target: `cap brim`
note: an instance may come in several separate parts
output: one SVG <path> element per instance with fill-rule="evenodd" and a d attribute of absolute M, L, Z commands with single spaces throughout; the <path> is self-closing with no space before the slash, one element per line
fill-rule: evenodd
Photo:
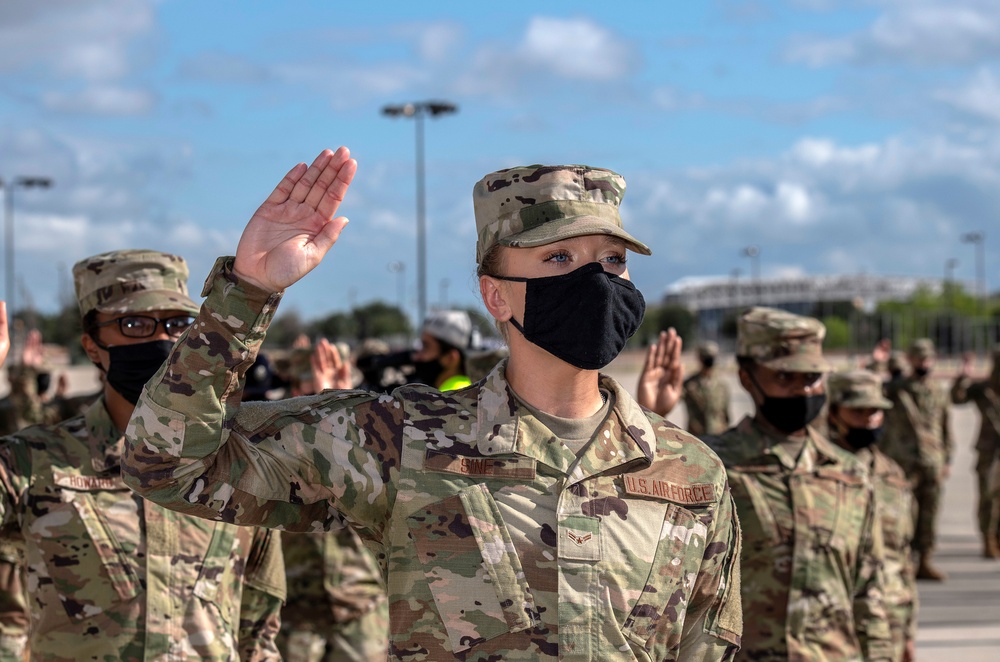
<path fill-rule="evenodd" d="M 834 371 L 834 367 L 822 356 L 798 354 L 763 360 L 755 360 L 758 364 L 772 370 L 791 372 L 816 372 L 825 373 Z"/>
<path fill-rule="evenodd" d="M 498 243 L 512 247 L 535 247 L 578 236 L 593 235 L 609 235 L 623 240 L 629 250 L 644 255 L 651 255 L 651 250 L 617 225 L 605 219 L 593 216 L 574 216 L 546 222 L 532 229 L 500 239 Z"/>
<path fill-rule="evenodd" d="M 117 299 L 107 304 L 95 307 L 100 312 L 110 314 L 134 313 L 173 310 L 183 311 L 197 316 L 200 306 L 187 296 L 173 290 L 142 290 Z"/>

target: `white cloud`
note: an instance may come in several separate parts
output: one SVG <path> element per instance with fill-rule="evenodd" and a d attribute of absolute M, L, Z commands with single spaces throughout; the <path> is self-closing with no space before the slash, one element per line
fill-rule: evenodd
<path fill-rule="evenodd" d="M 887 2 L 888 6 L 867 29 L 842 37 L 826 38 L 814 35 L 801 35 L 791 40 L 785 52 L 787 59 L 817 67 L 840 63 L 867 64 L 898 62 L 920 65 L 958 65 L 974 63 L 981 59 L 1000 55 L 1000 18 L 995 5 L 979 0 L 912 0 L 908 2 Z"/>
<path fill-rule="evenodd" d="M 542 17 L 533 17 L 516 52 L 523 65 L 538 69 L 547 69 L 560 76 L 570 79 L 592 81 L 612 80 L 629 73 L 634 61 L 632 50 L 627 43 L 590 19 L 584 18 L 566 19 Z"/>

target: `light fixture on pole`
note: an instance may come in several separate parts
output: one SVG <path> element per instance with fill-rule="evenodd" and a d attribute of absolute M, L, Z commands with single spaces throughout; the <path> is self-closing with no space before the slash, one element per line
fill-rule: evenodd
<path fill-rule="evenodd" d="M 975 248 L 977 293 L 979 297 L 981 310 L 985 309 L 986 292 L 984 258 L 985 233 L 981 231 L 976 231 L 963 234 L 960 239 L 964 243 L 974 244 Z"/>
<path fill-rule="evenodd" d="M 5 287 L 7 306 L 11 319 L 16 312 L 15 297 L 16 290 L 15 283 L 14 216 L 14 189 L 18 187 L 25 188 L 48 188 L 53 185 L 53 180 L 45 177 L 37 177 L 20 176 L 7 180 L 0 179 L 0 188 L 4 189 L 5 205 L 5 240 L 6 266 Z"/>
<path fill-rule="evenodd" d="M 426 272 L 426 238 L 424 152 L 424 117 L 428 115 L 432 117 L 457 112 L 457 105 L 442 101 L 426 101 L 394 105 L 387 105 L 382 108 L 382 114 L 391 117 L 413 117 L 416 122 L 417 214 L 417 277 L 418 311 L 417 325 L 421 324 L 425 316 L 427 301 Z"/>

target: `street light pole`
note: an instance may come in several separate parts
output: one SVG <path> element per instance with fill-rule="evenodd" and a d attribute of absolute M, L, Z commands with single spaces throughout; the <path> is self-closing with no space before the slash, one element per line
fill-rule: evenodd
<path fill-rule="evenodd" d="M 457 105 L 448 102 L 438 101 L 427 101 L 395 105 L 383 106 L 382 113 L 390 117 L 411 117 L 415 119 L 416 127 L 416 179 L 417 191 L 416 195 L 417 209 L 417 275 L 418 309 L 417 326 L 421 324 L 425 316 L 427 304 L 426 261 L 425 175 L 424 154 L 424 118 L 427 114 L 433 117 L 457 112 Z"/>
<path fill-rule="evenodd" d="M 5 205 L 5 250 L 6 256 L 5 295 L 9 314 L 12 320 L 16 312 L 15 297 L 16 292 L 15 281 L 14 220 L 14 189 L 18 187 L 27 188 L 49 188 L 53 183 L 52 179 L 44 177 L 33 177 L 17 176 L 8 181 L 0 180 L 0 188 L 4 189 Z"/>
<path fill-rule="evenodd" d="M 405 264 L 400 261 L 395 261 L 386 265 L 389 271 L 397 274 L 397 289 L 398 305 L 401 312 L 405 317 L 406 313 L 404 305 L 405 295 Z"/>
<path fill-rule="evenodd" d="M 759 305 L 761 302 L 761 289 L 760 282 L 759 261 L 760 247 L 755 245 L 751 245 L 743 248 L 742 255 L 750 258 L 751 266 L 751 278 L 754 284 L 755 295 L 755 299 L 754 303 Z"/>
<path fill-rule="evenodd" d="M 975 245 L 977 293 L 980 300 L 980 310 L 985 311 L 986 296 L 986 292 L 984 262 L 984 255 L 985 233 L 981 231 L 976 231 L 963 234 L 960 240 L 964 243 L 970 243 Z"/>
<path fill-rule="evenodd" d="M 943 294 L 945 299 L 946 309 L 950 312 L 953 306 L 954 275 L 954 271 L 960 262 L 955 258 L 948 258 L 945 263 L 945 277 L 943 290 Z"/>

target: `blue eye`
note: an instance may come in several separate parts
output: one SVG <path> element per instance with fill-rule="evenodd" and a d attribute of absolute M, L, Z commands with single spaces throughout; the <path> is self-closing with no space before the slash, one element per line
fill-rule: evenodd
<path fill-rule="evenodd" d="M 547 257 L 545 261 L 551 261 L 561 263 L 568 261 L 569 257 L 568 253 L 562 252 L 557 252 Z"/>

